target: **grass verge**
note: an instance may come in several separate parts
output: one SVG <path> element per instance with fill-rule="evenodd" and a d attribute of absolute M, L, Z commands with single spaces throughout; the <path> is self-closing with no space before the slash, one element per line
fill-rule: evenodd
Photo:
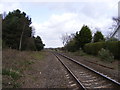
<path fill-rule="evenodd" d="M 36 59 L 37 59 L 41 60 L 44 56 L 45 55 L 41 52 L 33 51 L 20 51 L 9 49 L 4 49 L 2 53 L 3 53 L 2 56 L 2 77 L 3 75 L 2 80 L 3 78 L 2 83 L 2 87 L 5 88 L 20 88 L 22 84 L 23 84 L 24 80 L 22 80 L 23 82 L 21 82 L 21 76 L 22 77 L 24 76 L 24 72 L 27 70 L 29 70 L 29 68 L 32 68 L 32 64 L 34 64 Z"/>

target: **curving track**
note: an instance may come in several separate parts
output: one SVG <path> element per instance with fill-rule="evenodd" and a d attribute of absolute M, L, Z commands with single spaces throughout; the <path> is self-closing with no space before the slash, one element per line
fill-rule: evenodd
<path fill-rule="evenodd" d="M 80 63 L 80 62 L 77 61 L 62 54 L 58 53 L 53 53 L 64 66 L 74 78 L 78 84 L 80 90 L 83 89 L 83 90 L 94 89 L 100 89 L 98 88 L 103 89 L 118 90 L 120 90 L 120 83 L 100 73 L 92 69 L 85 65 Z"/>

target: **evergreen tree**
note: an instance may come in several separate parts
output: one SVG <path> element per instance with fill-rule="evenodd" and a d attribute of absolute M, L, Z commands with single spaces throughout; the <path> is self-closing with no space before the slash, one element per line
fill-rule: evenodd
<path fill-rule="evenodd" d="M 14 12 L 9 12 L 3 20 L 3 25 L 2 23 L 3 30 L 2 32 L 3 40 L 7 46 L 12 48 L 15 49 L 19 49 L 20 45 L 25 48 L 26 46 L 25 47 L 27 39 L 31 37 L 32 31 L 32 27 L 31 29 L 30 25 L 32 22 L 31 23 L 31 18 L 27 17 L 25 12 L 21 12 L 21 11 L 17 9 L 17 10 L 12 11 Z M 21 41 L 21 45 L 20 43 Z"/>
<path fill-rule="evenodd" d="M 98 31 L 94 34 L 93 41 L 94 42 L 105 41 L 103 34 L 99 31 Z"/>
<path fill-rule="evenodd" d="M 45 45 L 45 43 L 44 45 L 40 37 L 38 35 L 35 39 L 35 44 L 37 51 L 39 51 L 43 49 Z"/>
<path fill-rule="evenodd" d="M 78 32 L 80 33 L 77 32 L 75 37 L 76 39 L 77 48 L 82 48 L 83 50 L 83 48 L 86 43 L 90 43 L 92 39 L 92 35 L 91 31 L 88 26 L 86 26 L 84 25 L 80 31 Z"/>

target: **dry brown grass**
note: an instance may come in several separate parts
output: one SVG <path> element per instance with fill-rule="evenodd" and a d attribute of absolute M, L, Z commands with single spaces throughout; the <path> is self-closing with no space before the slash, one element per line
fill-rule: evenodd
<path fill-rule="evenodd" d="M 20 87 L 21 83 L 22 82 L 19 82 L 20 77 L 24 76 L 23 75 L 23 71 L 26 71 L 24 70 L 29 69 L 29 66 L 34 63 L 36 59 L 42 59 L 42 56 L 43 54 L 39 52 L 31 51 L 21 51 L 23 52 L 19 51 L 10 49 L 4 49 L 2 52 L 2 72 L 3 76 L 2 74 L 3 83 L 2 81 L 3 88 L 15 88 Z"/>

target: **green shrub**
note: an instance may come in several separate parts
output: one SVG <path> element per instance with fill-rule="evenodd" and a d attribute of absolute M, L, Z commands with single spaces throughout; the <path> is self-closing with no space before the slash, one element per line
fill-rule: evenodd
<path fill-rule="evenodd" d="M 112 41 L 110 42 L 106 42 L 106 49 L 108 49 L 112 54 L 113 52 L 114 57 L 117 59 L 117 58 L 120 59 L 120 41 Z"/>
<path fill-rule="evenodd" d="M 69 52 L 73 52 L 77 51 L 75 42 L 76 41 L 72 40 L 65 46 L 66 50 L 68 50 Z"/>
<path fill-rule="evenodd" d="M 99 42 L 93 43 L 89 43 L 84 46 L 84 51 L 89 54 L 96 55 L 98 55 L 98 52 L 103 48 L 108 50 L 113 54 L 115 59 L 120 59 L 120 54 L 119 56 L 120 52 L 120 41 L 112 41 L 110 42 Z"/>
<path fill-rule="evenodd" d="M 86 44 L 84 48 L 85 52 L 89 54 L 96 55 L 98 54 L 98 51 L 100 51 L 102 47 L 103 49 L 105 46 L 105 42 L 98 42 L 96 43 L 90 43 Z"/>
<path fill-rule="evenodd" d="M 114 59 L 114 57 L 112 53 L 108 50 L 102 48 L 98 53 L 98 55 L 102 60 L 112 62 Z"/>

